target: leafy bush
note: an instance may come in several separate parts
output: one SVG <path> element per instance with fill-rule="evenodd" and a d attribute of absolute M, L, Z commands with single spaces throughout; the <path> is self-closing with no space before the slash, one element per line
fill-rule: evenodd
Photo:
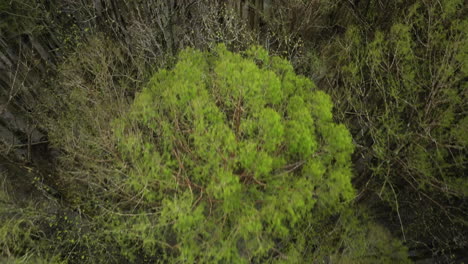
<path fill-rule="evenodd" d="M 324 92 L 317 90 L 313 82 L 302 76 L 295 75 L 290 63 L 278 57 L 269 57 L 265 50 L 254 46 L 243 56 L 229 52 L 222 44 L 211 53 L 187 49 L 180 54 L 178 63 L 173 70 L 162 70 L 155 74 L 145 89 L 138 95 L 128 116 L 116 121 L 115 129 L 120 149 L 132 168 L 123 181 L 125 190 L 139 196 L 140 206 L 158 208 L 158 218 L 141 217 L 132 229 L 141 231 L 145 253 L 156 252 L 156 247 L 162 250 L 166 258 L 183 262 L 225 262 L 244 263 L 278 260 L 290 263 L 301 259 L 308 246 L 304 236 L 312 236 L 322 230 L 316 229 L 304 234 L 301 228 L 337 212 L 353 198 L 354 191 L 351 185 L 350 156 L 353 150 L 350 134 L 344 126 L 333 123 L 331 99 Z"/>
<path fill-rule="evenodd" d="M 441 4 L 436 1 L 410 1 L 402 3 L 389 2 L 393 7 L 388 23 L 380 23 L 379 4 L 368 5 L 367 25 L 349 27 L 343 37 L 338 39 L 326 49 L 328 77 L 332 84 L 332 93 L 337 105 L 338 119 L 346 123 L 360 146 L 357 160 L 370 170 L 361 170 L 360 184 L 386 202 L 394 211 L 393 215 L 401 230 L 400 237 L 413 241 L 432 241 L 432 248 L 466 247 L 466 210 L 460 208 L 466 208 L 466 182 L 465 172 L 467 164 L 466 112 L 468 99 L 466 91 L 467 69 L 468 26 L 463 1 L 451 0 Z M 440 225 L 446 226 L 441 230 Z"/>
<path fill-rule="evenodd" d="M 0 171 L 0 263 L 61 263 L 58 256 L 56 255 L 55 248 L 48 243 L 47 231 L 44 227 L 44 223 L 53 223 L 44 209 L 44 205 L 40 198 L 33 202 L 26 199 L 24 193 L 18 193 L 14 194 L 18 186 L 10 186 L 5 171 Z M 25 184 L 21 179 L 15 179 L 17 184 Z"/>

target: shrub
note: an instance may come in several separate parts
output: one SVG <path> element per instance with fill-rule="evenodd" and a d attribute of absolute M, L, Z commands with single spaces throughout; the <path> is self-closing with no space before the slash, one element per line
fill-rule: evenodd
<path fill-rule="evenodd" d="M 398 7 L 389 12 L 392 19 L 385 23 L 381 23 L 380 4 L 370 4 L 367 21 L 371 26 L 350 26 L 342 38 L 337 38 L 333 45 L 328 46 L 325 60 L 329 68 L 328 77 L 332 84 L 333 97 L 337 103 L 337 118 L 345 122 L 361 147 L 356 153 L 357 160 L 369 170 L 361 170 L 359 182 L 368 190 L 384 201 L 393 208 L 393 220 L 400 226 L 402 239 L 433 244 L 434 251 L 441 248 L 466 248 L 466 209 L 466 188 L 467 142 L 465 134 L 467 121 L 466 115 L 467 103 L 466 83 L 467 77 L 466 57 L 468 42 L 466 11 L 461 0 L 449 0 L 442 4 L 432 1 L 388 2 Z"/>
<path fill-rule="evenodd" d="M 288 62 L 278 57 L 269 57 L 266 51 L 257 47 L 251 48 L 243 56 L 230 52 L 222 44 L 211 53 L 187 49 L 180 54 L 178 64 L 171 70 L 162 70 L 155 74 L 147 86 L 137 96 L 129 114 L 115 122 L 115 131 L 121 150 L 132 169 L 123 180 L 127 191 L 140 196 L 140 206 L 158 208 L 158 217 L 154 219 L 144 217 L 135 224 L 143 229 L 143 245 L 147 252 L 154 252 L 158 246 L 167 258 L 185 262 L 224 262 L 237 263 L 264 262 L 268 260 L 299 261 L 308 245 L 304 237 L 319 233 L 320 229 L 312 230 L 306 235 L 300 228 L 336 213 L 353 198 L 354 191 L 351 185 L 350 156 L 353 150 L 350 134 L 343 125 L 335 124 L 332 119 L 332 104 L 330 98 L 305 77 L 296 75 Z"/>

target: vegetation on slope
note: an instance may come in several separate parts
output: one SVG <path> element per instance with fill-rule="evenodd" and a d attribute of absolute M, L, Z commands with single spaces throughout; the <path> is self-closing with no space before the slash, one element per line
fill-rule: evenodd
<path fill-rule="evenodd" d="M 242 262 L 247 263 L 325 261 L 347 263 L 404 262 L 409 254 L 414 259 L 433 257 L 435 262 L 450 263 L 460 258 L 468 245 L 466 205 L 467 125 L 467 7 L 462 0 L 360 1 L 230 1 L 160 1 L 152 5 L 121 0 L 48 1 L 14 0 L 0 3 L 0 103 L 1 174 L 0 209 L 0 257 L 10 262 L 120 263 L 165 262 Z"/>

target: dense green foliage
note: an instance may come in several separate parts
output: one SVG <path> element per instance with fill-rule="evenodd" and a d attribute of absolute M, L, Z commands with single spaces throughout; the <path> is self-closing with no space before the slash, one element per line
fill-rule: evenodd
<path fill-rule="evenodd" d="M 169 258 L 176 258 L 180 262 L 248 263 L 252 261 L 263 262 L 271 258 L 298 262 L 308 243 L 300 227 L 335 212 L 352 199 L 354 192 L 350 182 L 350 157 L 353 147 L 349 133 L 344 126 L 334 124 L 331 113 L 332 103 L 326 94 L 317 90 L 312 82 L 304 77 L 295 75 L 290 63 L 278 57 L 269 57 L 265 50 L 257 47 L 247 51 L 262 67 L 257 66 L 254 61 L 230 52 L 220 45 L 213 55 L 192 50 L 183 50 L 173 71 L 162 70 L 152 78 L 149 85 L 137 96 L 129 118 L 120 122 L 117 131 L 120 147 L 133 167 L 124 185 L 136 194 L 141 194 L 141 202 L 160 204 L 160 214 L 156 222 L 143 218 L 141 224 L 148 236 L 143 237 L 145 250 L 154 252 L 159 240 L 168 246 L 164 249 Z M 307 237 L 321 230 L 310 230 Z"/>
<path fill-rule="evenodd" d="M 133 1 L 119 0 L 13 0 L 0 2 L 0 263 L 408 263 L 408 259 L 443 263 L 466 262 L 468 242 L 467 121 L 468 8 L 463 0 L 429 0 L 387 1 L 363 0 L 236 0 L 224 1 L 202 0 Z"/>

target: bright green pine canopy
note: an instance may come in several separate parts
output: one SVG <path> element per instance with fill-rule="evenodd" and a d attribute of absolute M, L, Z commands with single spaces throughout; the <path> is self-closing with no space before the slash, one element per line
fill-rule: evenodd
<path fill-rule="evenodd" d="M 345 126 L 336 124 L 332 120 L 332 103 L 328 95 L 317 89 L 311 80 L 295 74 L 290 63 L 278 57 L 270 57 L 263 48 L 253 47 L 242 55 L 229 52 L 222 44 L 211 53 L 188 49 L 182 51 L 173 70 L 160 70 L 136 98 L 130 114 L 125 118 L 117 121 L 115 130 L 122 150 L 133 167 L 126 184 L 131 191 L 143 194 L 143 201 L 160 206 L 160 215 L 155 219 L 142 219 L 141 226 L 152 227 L 142 222 L 157 222 L 156 227 L 143 232 L 146 250 L 153 250 L 163 244 L 165 257 L 169 260 L 187 263 L 248 263 L 252 261 L 285 261 L 289 263 L 300 256 L 306 246 L 302 227 L 311 222 L 338 212 L 355 195 L 351 183 L 350 156 L 353 151 L 352 139 Z M 306 235 L 311 236 L 321 230 L 310 230 Z"/>

